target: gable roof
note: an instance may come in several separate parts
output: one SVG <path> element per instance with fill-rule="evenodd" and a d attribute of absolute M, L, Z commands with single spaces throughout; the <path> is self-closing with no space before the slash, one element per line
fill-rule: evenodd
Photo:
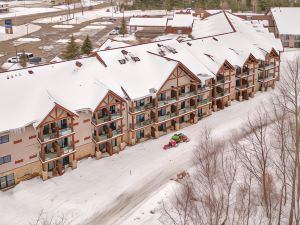
<path fill-rule="evenodd" d="M 129 22 L 129 26 L 133 26 L 148 27 L 166 27 L 167 23 L 167 18 L 158 18 L 140 17 L 132 17 Z"/>
<path fill-rule="evenodd" d="M 6 107 L 1 107 L 0 114 L 0 132 L 14 129 L 18 129 L 32 124 L 37 125 L 44 119 L 57 103 L 68 110 L 74 113 L 84 110 L 93 110 L 107 93 L 109 89 L 99 79 L 97 74 L 101 74 L 104 68 L 95 57 L 91 57 L 82 59 L 40 66 L 2 73 L 0 75 L 0 96 L 10 96 L 2 99 L 2 104 Z M 81 64 L 81 66 L 76 66 Z"/>
<path fill-rule="evenodd" d="M 300 28 L 299 24 L 300 18 L 300 7 L 274 7 L 276 8 L 271 8 L 271 12 L 272 14 L 278 29 L 278 32 L 281 34 L 296 35 L 300 35 Z"/>

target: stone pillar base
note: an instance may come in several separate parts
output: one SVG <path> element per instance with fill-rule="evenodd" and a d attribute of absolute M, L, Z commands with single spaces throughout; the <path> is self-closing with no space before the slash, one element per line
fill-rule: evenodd
<path fill-rule="evenodd" d="M 243 101 L 243 96 L 241 94 L 239 97 L 239 101 Z"/>
<path fill-rule="evenodd" d="M 121 142 L 120 145 L 120 149 L 123 150 L 124 150 L 125 146 L 126 148 L 126 143 L 125 142 Z"/>
<path fill-rule="evenodd" d="M 263 85 L 261 88 L 262 93 L 263 92 L 265 91 L 265 87 Z"/>
<path fill-rule="evenodd" d="M 175 124 L 175 131 L 178 131 L 180 129 L 179 124 L 177 121 Z"/>
<path fill-rule="evenodd" d="M 159 132 L 157 131 L 155 131 L 154 136 L 154 138 L 157 138 L 155 139 L 159 138 Z"/>
<path fill-rule="evenodd" d="M 134 138 L 133 138 L 130 140 L 130 144 L 133 145 L 137 144 L 136 143 L 136 139 Z"/>
<path fill-rule="evenodd" d="M 48 179 L 48 171 L 42 171 L 42 180 L 44 181 Z"/>
<path fill-rule="evenodd" d="M 71 165 L 72 169 L 76 169 L 77 167 L 77 160 L 73 160 L 71 163 Z"/>
<path fill-rule="evenodd" d="M 99 151 L 96 151 L 95 154 L 96 160 L 99 160 L 101 158 L 101 154 L 103 154 Z"/>
<path fill-rule="evenodd" d="M 254 92 L 251 92 L 250 95 L 251 98 L 253 98 L 255 94 Z"/>
<path fill-rule="evenodd" d="M 217 105 L 213 105 L 213 111 L 216 112 L 217 112 Z"/>
<path fill-rule="evenodd" d="M 195 124 L 198 123 L 198 116 L 195 116 L 193 120 L 194 125 Z"/>
<path fill-rule="evenodd" d="M 231 106 L 231 101 L 228 101 L 227 104 L 227 106 Z"/>

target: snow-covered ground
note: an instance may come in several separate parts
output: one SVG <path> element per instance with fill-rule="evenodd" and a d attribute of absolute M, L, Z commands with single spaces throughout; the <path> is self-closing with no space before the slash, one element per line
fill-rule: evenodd
<path fill-rule="evenodd" d="M 135 41 L 136 39 L 135 35 L 133 34 L 130 35 L 128 34 L 123 35 L 125 36 L 121 35 L 117 35 L 112 38 L 113 40 L 118 41 Z"/>
<path fill-rule="evenodd" d="M 136 210 L 137 206 L 154 193 L 172 177 L 177 173 L 190 167 L 190 160 L 192 156 L 192 152 L 197 143 L 199 132 L 205 126 L 209 126 L 214 130 L 215 134 L 221 135 L 232 130 L 240 127 L 249 114 L 255 110 L 262 100 L 266 99 L 269 96 L 270 92 L 265 93 L 257 93 L 256 97 L 247 101 L 241 102 L 235 102 L 229 107 L 224 110 L 214 114 L 196 124 L 183 129 L 182 132 L 186 133 L 192 140 L 188 143 L 184 143 L 173 149 L 166 151 L 162 150 L 162 146 L 169 141 L 170 135 L 164 136 L 158 139 L 145 142 L 132 147 L 127 147 L 124 151 L 117 155 L 99 160 L 91 159 L 79 161 L 78 165 L 78 169 L 69 171 L 61 177 L 57 177 L 44 182 L 38 178 L 29 181 L 23 182 L 7 192 L 0 193 L 1 204 L 5 205 L 2 214 L 1 220 L 2 224 L 25 224 L 35 219 L 42 210 L 50 217 L 62 214 L 71 220 L 72 224 L 85 224 L 88 219 L 94 217 L 92 224 L 120 224 L 118 217 L 127 215 L 117 215 L 118 209 L 128 213 L 132 210 Z M 132 220 L 126 224 L 133 225 Z M 123 216 L 121 220 L 124 221 Z"/>
<path fill-rule="evenodd" d="M 123 17 L 123 13 L 117 12 L 116 13 L 112 12 L 111 7 L 106 8 L 88 11 L 84 11 L 83 16 L 81 12 L 77 13 L 74 14 L 74 18 L 70 20 L 68 15 L 66 15 L 53 17 L 49 17 L 35 20 L 34 23 L 59 23 L 65 21 L 64 23 L 69 24 L 78 24 L 92 20 L 102 18 L 112 17 L 119 18 Z M 147 15 L 165 15 L 167 11 L 161 10 L 148 10 L 144 11 L 138 10 L 135 10 L 131 11 L 125 11 L 124 13 L 124 17 L 138 16 Z M 106 11 L 109 10 L 111 11 Z"/>
<path fill-rule="evenodd" d="M 8 4 L 10 6 L 24 6 L 25 3 L 25 6 L 31 4 L 36 4 L 41 3 L 45 0 L 26 0 L 24 1 L 0 1 L 0 4 Z"/>
<path fill-rule="evenodd" d="M 0 19 L 2 19 L 6 18 L 22 16 L 36 14 L 46 13 L 59 11 L 63 9 L 56 8 L 38 7 L 30 7 L 32 8 L 26 7 L 13 7 L 15 8 L 10 8 L 10 11 L 7 13 L 1 13 L 0 15 Z"/>
<path fill-rule="evenodd" d="M 27 33 L 29 34 L 37 31 L 41 29 L 41 26 L 33 24 L 25 24 L 23 25 L 17 26 L 13 26 L 13 34 L 6 34 L 5 32 L 5 28 L 2 26 L 0 26 L 0 41 L 4 41 L 20 37 L 27 35 Z"/>

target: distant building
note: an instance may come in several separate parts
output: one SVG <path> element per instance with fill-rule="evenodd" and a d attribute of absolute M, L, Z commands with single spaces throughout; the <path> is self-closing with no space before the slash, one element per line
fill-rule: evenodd
<path fill-rule="evenodd" d="M 194 20 L 194 18 L 190 10 L 186 10 L 188 11 L 178 11 L 174 13 L 173 19 L 168 20 L 167 28 L 166 29 L 166 33 L 188 34 L 190 34 L 192 31 Z"/>
<path fill-rule="evenodd" d="M 71 4 L 69 5 L 71 5 L 75 3 L 79 3 L 82 1 L 78 0 L 50 0 L 50 3 L 54 5 Z"/>
<path fill-rule="evenodd" d="M 9 5 L 7 4 L 0 4 L 0 13 L 4 13 L 9 11 Z"/>
<path fill-rule="evenodd" d="M 267 15 L 270 15 L 274 24 L 273 25 L 273 33 L 274 31 L 276 37 L 280 38 L 284 47 L 295 48 L 300 48 L 300 27 L 298 22 L 300 21 L 300 7 L 278 7 L 274 8 L 271 8 L 267 13 Z"/>

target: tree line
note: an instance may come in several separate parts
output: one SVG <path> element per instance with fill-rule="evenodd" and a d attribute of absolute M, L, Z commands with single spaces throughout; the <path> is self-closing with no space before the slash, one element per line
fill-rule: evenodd
<path fill-rule="evenodd" d="M 300 2 L 296 0 L 149 0 L 135 0 L 132 6 L 126 5 L 123 7 L 127 10 L 140 9 L 144 10 L 151 9 L 161 9 L 170 10 L 178 8 L 191 8 L 195 9 L 199 8 L 206 9 L 217 9 L 221 8 L 226 9 L 231 9 L 235 12 L 236 11 L 248 11 L 263 12 L 267 10 L 268 8 L 273 7 L 300 6 Z"/>

